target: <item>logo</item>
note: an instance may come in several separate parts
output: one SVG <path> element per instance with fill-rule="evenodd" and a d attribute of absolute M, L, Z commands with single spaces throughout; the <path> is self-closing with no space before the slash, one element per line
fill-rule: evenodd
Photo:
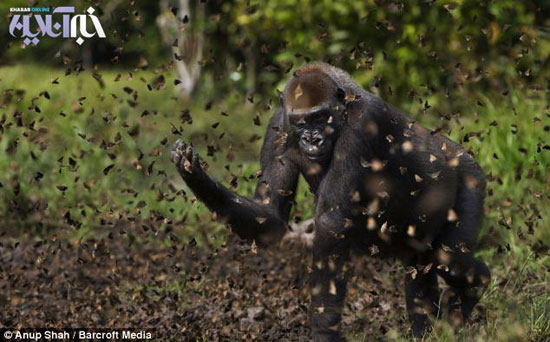
<path fill-rule="evenodd" d="M 42 38 L 46 36 L 54 38 L 60 37 L 65 38 L 75 38 L 77 44 L 81 45 L 86 39 L 91 38 L 97 35 L 100 38 L 107 38 L 98 17 L 92 14 L 96 11 L 91 6 L 86 10 L 86 14 L 75 14 L 75 7 L 71 6 L 55 7 L 49 14 L 43 14 L 50 12 L 50 8 L 11 8 L 10 12 L 14 13 L 9 24 L 9 32 L 12 37 L 21 38 L 25 46 L 32 44 L 37 46 Z M 93 31 L 89 32 L 87 26 L 89 20 L 93 27 Z"/>

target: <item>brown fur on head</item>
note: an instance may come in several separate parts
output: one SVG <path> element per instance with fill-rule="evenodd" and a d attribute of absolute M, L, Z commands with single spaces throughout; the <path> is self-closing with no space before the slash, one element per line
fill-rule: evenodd
<path fill-rule="evenodd" d="M 292 79 L 288 83 L 283 94 L 285 108 L 287 114 L 302 113 L 318 107 L 327 107 L 334 103 L 338 89 L 338 86 L 332 78 L 320 68 L 305 69 L 305 68 L 297 71 Z"/>
<path fill-rule="evenodd" d="M 317 63 L 304 66 L 295 72 L 292 79 L 288 81 L 281 98 L 281 102 L 284 108 L 284 128 L 290 135 L 289 144 L 295 144 L 307 158 L 321 165 L 328 165 L 332 157 L 332 150 L 338 138 L 342 125 L 341 114 L 345 109 L 345 103 L 346 91 L 343 87 L 342 79 L 335 68 L 323 63 Z"/>

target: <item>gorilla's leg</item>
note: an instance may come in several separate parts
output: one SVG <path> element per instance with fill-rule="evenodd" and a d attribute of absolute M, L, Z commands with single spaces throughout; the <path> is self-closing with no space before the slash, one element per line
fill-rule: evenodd
<path fill-rule="evenodd" d="M 338 227 L 337 220 L 332 219 L 330 214 L 326 214 L 316 220 L 315 227 L 316 231 L 313 246 L 313 261 L 310 285 L 312 300 L 311 305 L 313 342 L 340 341 L 339 325 L 346 292 L 346 281 L 343 266 L 349 255 L 349 242 L 335 231 Z"/>
<path fill-rule="evenodd" d="M 483 292 L 488 285 L 490 280 L 490 272 L 487 266 L 481 261 L 473 257 L 471 253 L 448 253 L 439 259 L 448 259 L 447 263 L 447 267 L 439 268 L 439 273 L 450 287 L 453 293 L 449 301 L 449 313 L 452 318 L 459 321 L 465 320 L 469 317 L 480 298 Z"/>
<path fill-rule="evenodd" d="M 483 210 L 484 180 L 478 168 L 471 167 L 466 164 L 463 170 L 463 177 L 458 189 L 455 203 L 456 221 L 449 223 L 442 233 L 437 248 L 436 257 L 440 265 L 438 272 L 451 287 L 455 295 L 450 299 L 449 308 L 451 316 L 460 317 L 457 313 L 461 313 L 462 319 L 467 319 L 490 281 L 490 272 L 487 266 L 481 261 L 473 257 L 473 249 L 475 245 L 477 234 L 481 225 Z"/>
<path fill-rule="evenodd" d="M 408 265 L 416 268 L 414 273 L 408 272 L 405 279 L 405 290 L 407 311 L 411 324 L 413 336 L 418 338 L 423 336 L 431 327 L 429 315 L 436 316 L 438 312 L 440 296 L 440 290 L 438 286 L 437 276 L 437 272 L 431 263 L 432 259 L 431 254 L 428 256 L 421 255 L 417 257 L 415 262 L 409 261 Z M 423 265 L 425 268 L 417 269 L 418 265 Z"/>

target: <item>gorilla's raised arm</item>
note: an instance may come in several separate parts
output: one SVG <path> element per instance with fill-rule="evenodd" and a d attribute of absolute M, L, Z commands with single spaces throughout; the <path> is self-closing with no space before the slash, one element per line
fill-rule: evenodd
<path fill-rule="evenodd" d="M 268 245 L 278 242 L 283 236 L 287 230 L 287 222 L 293 199 L 299 174 L 297 166 L 283 156 L 280 137 L 277 131 L 278 124 L 281 120 L 281 113 L 277 112 L 272 119 L 268 127 L 261 154 L 261 176 L 259 180 L 254 198 L 252 199 L 237 195 L 214 180 L 202 169 L 198 156 L 193 150 L 191 146 L 179 140 L 175 143 L 171 154 L 171 158 L 183 179 L 199 200 L 203 203 L 220 218 L 226 221 L 233 231 L 242 238 L 255 241 L 260 245 Z"/>

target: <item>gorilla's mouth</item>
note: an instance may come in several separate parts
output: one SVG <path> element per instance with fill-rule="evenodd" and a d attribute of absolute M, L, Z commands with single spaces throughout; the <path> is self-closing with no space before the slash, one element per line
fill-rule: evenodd
<path fill-rule="evenodd" d="M 301 149 L 308 158 L 312 160 L 317 160 L 322 159 L 326 156 L 329 149 L 327 145 L 323 141 L 322 143 L 317 145 L 307 144 L 300 144 Z"/>

